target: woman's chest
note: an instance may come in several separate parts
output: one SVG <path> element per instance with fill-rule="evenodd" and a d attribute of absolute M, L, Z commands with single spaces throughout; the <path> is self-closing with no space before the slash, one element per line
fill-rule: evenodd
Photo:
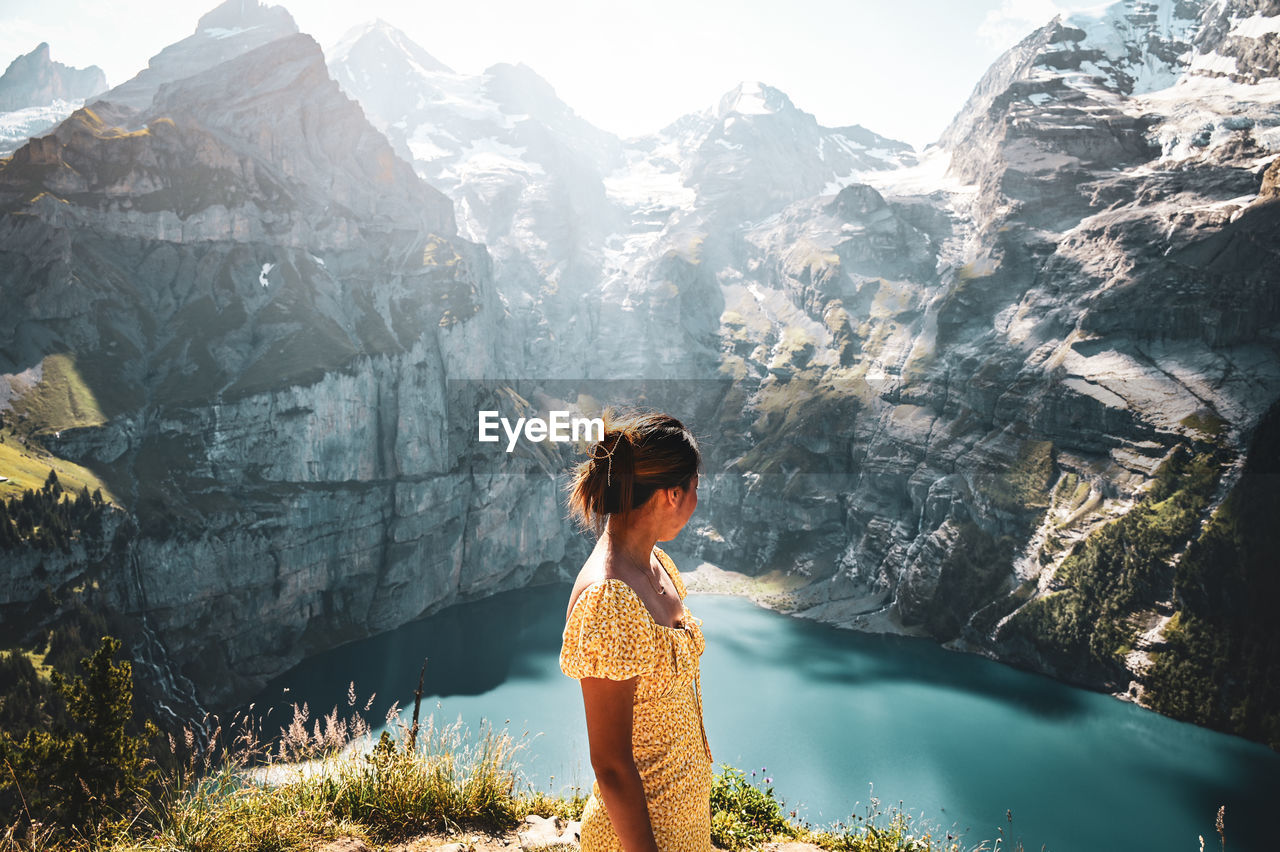
<path fill-rule="evenodd" d="M 663 697 L 692 683 L 698 672 L 699 659 L 706 647 L 699 620 L 684 610 L 680 628 L 656 626 L 657 636 L 654 665 L 649 675 L 642 677 L 637 686 L 637 701 L 646 701 Z"/>

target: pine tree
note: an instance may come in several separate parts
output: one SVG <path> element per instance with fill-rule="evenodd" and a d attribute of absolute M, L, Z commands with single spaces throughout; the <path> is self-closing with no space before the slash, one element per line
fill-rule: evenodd
<path fill-rule="evenodd" d="M 12 548 L 19 544 L 21 540 L 14 525 L 10 517 L 6 503 L 0 502 L 0 547 L 8 548 Z"/>
<path fill-rule="evenodd" d="M 6 732 L 0 732 L 0 755 L 12 768 L 12 776 L 0 779 L 0 788 L 18 782 L 32 816 L 37 820 L 77 826 L 91 834 L 106 816 L 134 811 L 147 786 L 154 780 L 154 770 L 147 768 L 146 743 L 159 732 L 151 721 L 144 722 L 142 735 L 131 735 L 133 685 L 130 661 L 112 662 L 122 643 L 104 635 L 97 651 L 79 662 L 85 673 L 69 679 L 55 670 L 50 680 L 66 702 L 68 711 L 75 724 L 73 730 L 30 730 L 22 741 L 14 741 Z"/>

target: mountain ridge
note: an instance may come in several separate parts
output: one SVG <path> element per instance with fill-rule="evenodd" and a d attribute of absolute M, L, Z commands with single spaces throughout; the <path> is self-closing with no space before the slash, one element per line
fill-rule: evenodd
<path fill-rule="evenodd" d="M 0 77 L 0 157 L 10 154 L 29 139 L 42 133 L 57 124 L 85 101 L 107 89 L 105 74 L 96 66 L 77 69 L 52 60 L 48 42 L 43 42 L 29 53 L 15 58 Z"/>
<path fill-rule="evenodd" d="M 134 574 L 112 593 L 152 619 L 172 662 L 218 701 L 242 692 L 311 650 L 391 626 L 457 600 L 555 578 L 586 550 L 558 518 L 554 453 L 495 460 L 469 439 L 478 407 L 528 411 L 640 393 L 708 433 L 705 509 L 690 527 L 684 555 L 759 575 L 782 570 L 798 582 L 791 599 L 801 615 L 863 629 L 918 634 L 1140 700 L 1150 659 L 1115 654 L 1118 635 L 1159 648 L 1174 581 L 1165 563 L 1087 619 L 1101 638 L 1020 631 L 1033 615 L 1055 626 L 1067 600 L 1094 607 L 1082 555 L 1142 527 L 1144 498 L 1158 485 L 1195 506 L 1178 520 L 1196 535 L 1238 480 L 1251 434 L 1280 392 L 1273 233 L 1280 94 L 1270 77 L 1253 84 L 1198 71 L 1200 53 L 1169 46 L 1210 37 L 1187 23 L 1192 7 L 1251 42 L 1214 40 L 1265 71 L 1270 20 L 1252 0 L 1224 4 L 1123 1 L 1081 27 L 1061 18 L 1038 30 L 995 62 L 939 144 L 921 154 L 862 128 L 825 128 L 778 90 L 750 82 L 652 136 L 624 141 L 588 126 L 532 70 L 501 64 L 476 77 L 409 62 L 416 51 L 384 24 L 361 31 L 380 49 L 328 58 L 331 79 L 312 39 L 292 32 L 181 76 L 209 56 L 207 31 L 147 74 L 148 105 L 96 103 L 0 167 L 0 248 L 11 261 L 5 292 L 22 294 L 23 316 L 0 323 L 0 369 L 16 375 L 59 346 L 79 350 L 90 388 L 121 374 L 130 391 L 99 426 L 32 435 L 116 480 L 141 530 L 127 543 Z M 69 587 L 86 568 L 67 562 L 53 580 Z M 184 185 L 183 159 L 209 171 Z M 1182 539 L 1159 545 L 1174 562 L 1187 546 Z"/>
<path fill-rule="evenodd" d="M 106 78 L 101 69 L 91 65 L 79 70 L 52 60 L 48 42 L 42 42 L 29 53 L 15 58 L 0 77 L 0 112 L 47 106 L 55 100 L 82 101 L 95 95 L 106 89 Z"/>

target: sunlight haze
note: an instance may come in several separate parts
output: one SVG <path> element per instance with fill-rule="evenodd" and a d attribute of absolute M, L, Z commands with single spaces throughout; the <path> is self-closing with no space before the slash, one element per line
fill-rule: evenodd
<path fill-rule="evenodd" d="M 1029 0 L 976 0 L 960 4 L 945 0 L 750 2 L 678 2 L 657 0 L 641 5 L 561 0 L 533 3 L 511 1 L 433 4 L 370 0 L 357 4 L 327 0 L 295 0 L 284 4 L 301 28 L 327 49 L 352 27 L 378 17 L 401 29 L 436 58 L 460 73 L 478 73 L 498 62 L 525 63 L 550 82 L 561 99 L 592 124 L 624 137 L 656 131 L 681 115 L 711 107 L 741 80 L 757 80 L 785 91 L 796 105 L 828 126 L 860 125 L 921 148 L 938 137 L 990 62 L 1014 42 L 1059 12 L 1096 4 Z M 217 2 L 176 3 L 153 1 L 111 4 L 48 0 L 43 3 L 0 1 L 0 62 L 6 64 L 46 40 L 56 61 L 79 67 L 96 63 L 113 87 L 136 74 L 156 52 L 194 32 L 198 18 Z"/>

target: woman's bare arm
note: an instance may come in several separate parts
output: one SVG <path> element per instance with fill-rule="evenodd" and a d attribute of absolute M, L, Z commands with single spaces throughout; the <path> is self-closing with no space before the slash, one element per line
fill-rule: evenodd
<path fill-rule="evenodd" d="M 637 679 L 618 681 L 601 678 L 581 678 L 581 683 L 586 714 L 591 763 L 609 818 L 625 852 L 657 852 L 641 777 L 635 764 L 632 749 L 633 702 Z"/>

